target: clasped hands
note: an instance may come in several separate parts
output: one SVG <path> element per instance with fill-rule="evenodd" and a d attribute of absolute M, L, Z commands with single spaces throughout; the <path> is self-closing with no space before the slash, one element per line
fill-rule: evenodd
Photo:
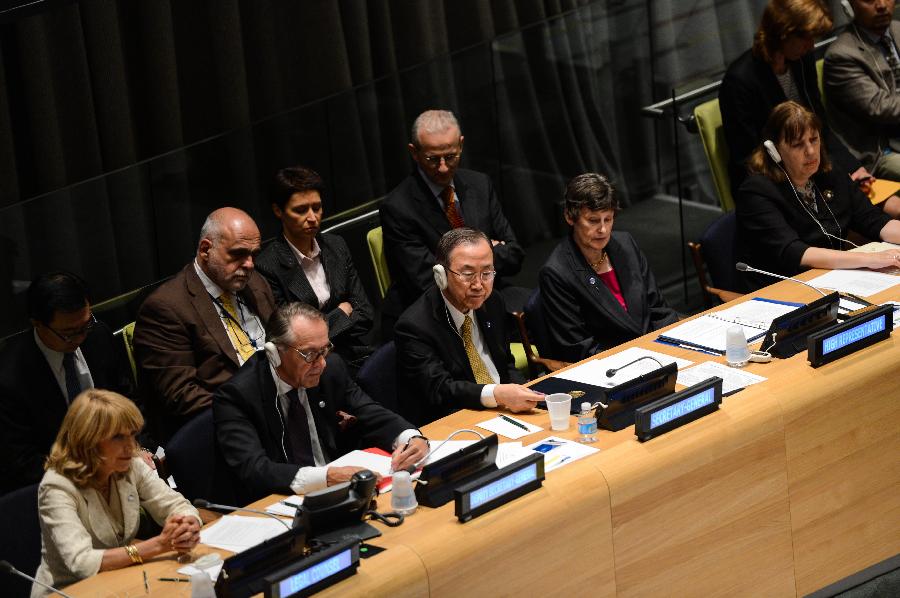
<path fill-rule="evenodd" d="M 161 532 L 155 539 L 162 553 L 173 549 L 179 552 L 190 552 L 200 541 L 200 524 L 195 516 L 183 514 L 175 514 L 168 517 Z"/>

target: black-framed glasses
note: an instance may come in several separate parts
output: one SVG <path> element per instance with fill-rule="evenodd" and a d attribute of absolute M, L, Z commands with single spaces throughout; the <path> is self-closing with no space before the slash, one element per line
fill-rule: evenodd
<path fill-rule="evenodd" d="M 455 153 L 453 154 L 441 155 L 423 156 L 423 158 L 431 167 L 439 167 L 442 161 L 448 166 L 454 166 L 458 161 L 460 159 L 461 153 Z"/>
<path fill-rule="evenodd" d="M 62 333 L 45 324 L 44 326 L 65 343 L 71 343 L 75 339 L 86 335 L 91 332 L 98 322 L 93 312 L 91 312 L 89 322 L 82 327 L 73 331 L 66 331 L 67 335 Z"/>
<path fill-rule="evenodd" d="M 320 358 L 326 358 L 334 348 L 334 344 L 330 342 L 321 349 L 315 350 L 303 351 L 295 347 L 289 346 L 288 347 L 300 355 L 305 362 L 310 364 L 315 362 Z"/>
<path fill-rule="evenodd" d="M 451 270 L 448 267 L 448 270 L 459 278 L 463 282 L 467 284 L 472 284 L 478 276 L 482 283 L 488 283 L 494 280 L 497 271 L 489 270 L 478 273 L 474 272 L 462 272 L 462 273 Z"/>

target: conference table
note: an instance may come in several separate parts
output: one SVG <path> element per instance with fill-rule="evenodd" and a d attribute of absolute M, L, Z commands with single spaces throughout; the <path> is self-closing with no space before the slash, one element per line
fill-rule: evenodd
<path fill-rule="evenodd" d="M 749 363 L 745 370 L 768 379 L 724 398 L 720 410 L 647 442 L 638 442 L 632 426 L 617 432 L 599 431 L 596 446 L 600 452 L 548 473 L 543 487 L 464 524 L 457 522 L 452 502 L 438 509 L 421 508 L 397 529 L 376 525 L 384 535 L 369 542 L 387 550 L 362 561 L 357 574 L 319 593 L 323 596 L 565 595 L 569 596 L 728 595 L 781 596 L 805 595 L 900 553 L 900 341 L 897 335 L 819 368 L 811 368 L 804 353 L 766 364 Z M 171 554 L 144 565 L 103 573 L 65 589 L 71 596 L 190 596 L 189 584 L 156 581 L 179 568 Z M 445 438 L 456 429 L 473 427 L 493 415 L 488 412 L 462 410 L 423 428 L 431 439 Z M 600 358 L 635 345 L 698 363 L 723 358 L 656 342 L 658 331 L 600 354 Z M 815 291 L 793 282 L 780 282 L 736 301 L 758 297 L 807 303 L 820 297 Z M 577 439 L 574 417 L 568 432 L 551 432 L 546 412 L 537 411 L 520 417 L 545 429 L 520 439 L 526 445 L 552 434 Z M 900 299 L 900 285 L 867 299 L 875 303 Z M 252 505 L 265 507 L 280 498 L 274 495 Z M 389 497 L 379 498 L 379 509 L 389 510 Z M 144 590 L 142 569 L 148 572 L 150 592 Z M 807 280 L 823 272 L 811 271 L 799 276 Z M 213 550 L 199 545 L 197 556 Z"/>

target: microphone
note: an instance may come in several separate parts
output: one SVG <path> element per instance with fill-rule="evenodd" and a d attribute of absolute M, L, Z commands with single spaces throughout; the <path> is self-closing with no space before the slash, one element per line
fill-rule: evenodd
<path fill-rule="evenodd" d="M 754 272 L 763 274 L 772 277 L 784 280 L 787 280 L 804 285 L 814 290 L 822 296 L 827 296 L 827 294 L 821 290 L 799 279 L 788 277 L 754 268 L 742 262 L 739 262 L 734 265 L 738 271 L 745 272 Z"/>
<path fill-rule="evenodd" d="M 243 507 L 238 507 L 213 503 L 201 498 L 196 498 L 192 503 L 195 507 L 207 509 L 228 511 L 230 512 L 241 511 L 250 512 L 263 515 L 274 519 L 282 524 L 290 531 L 292 528 L 285 520 L 271 513 L 261 510 Z"/>
<path fill-rule="evenodd" d="M 664 367 L 662 363 L 654 357 L 650 356 L 642 356 L 624 365 L 617 368 L 611 368 L 606 371 L 606 376 L 610 378 L 616 375 L 619 371 L 632 365 L 640 361 L 645 360 L 653 360 L 658 364 L 660 368 Z"/>
<path fill-rule="evenodd" d="M 47 589 L 54 593 L 55 593 L 66 598 L 72 598 L 71 596 L 49 585 L 37 580 L 34 578 L 18 570 L 6 560 L 0 560 L 0 572 L 18 576 Z"/>

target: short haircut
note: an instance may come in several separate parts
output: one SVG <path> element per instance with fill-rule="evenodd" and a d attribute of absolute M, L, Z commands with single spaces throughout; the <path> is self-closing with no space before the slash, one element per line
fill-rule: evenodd
<path fill-rule="evenodd" d="M 321 311 L 309 305 L 298 302 L 292 302 L 277 307 L 268 320 L 266 327 L 266 340 L 278 346 L 293 346 L 295 338 L 291 323 L 297 317 L 303 317 L 310 320 L 319 320 L 326 322 L 325 318 Z"/>
<path fill-rule="evenodd" d="M 426 133 L 437 133 L 445 131 L 452 128 L 460 129 L 457 119 L 451 111 L 441 110 L 427 110 L 419 115 L 415 120 L 412 126 L 411 133 L 411 142 L 415 147 L 419 148 L 419 134 L 423 132 Z"/>
<path fill-rule="evenodd" d="M 436 256 L 437 262 L 447 268 L 449 267 L 451 253 L 456 248 L 464 244 L 473 245 L 484 242 L 491 246 L 490 240 L 484 232 L 468 227 L 462 227 L 448 230 L 439 240 L 436 251 Z"/>
<path fill-rule="evenodd" d="M 775 54 L 787 38 L 793 35 L 816 38 L 828 33 L 833 28 L 833 21 L 828 7 L 820 0 L 769 0 L 766 6 L 758 29 L 754 37 L 752 51 L 755 56 L 771 64 Z"/>
<path fill-rule="evenodd" d="M 583 173 L 570 180 L 566 187 L 564 198 L 564 207 L 566 215 L 572 220 L 576 220 L 580 213 L 582 206 L 590 211 L 602 211 L 611 210 L 615 212 L 619 210 L 619 206 L 614 187 L 606 176 L 596 173 Z"/>
<path fill-rule="evenodd" d="M 71 480 L 76 486 L 85 487 L 96 477 L 102 463 L 99 448 L 100 442 L 110 439 L 119 433 L 138 433 L 144 425 L 144 419 L 133 401 L 115 392 L 98 389 L 88 389 L 78 395 L 68 409 L 45 464 L 45 469 L 51 469 Z M 136 454 L 137 448 L 136 442 L 133 448 Z"/>
<path fill-rule="evenodd" d="M 204 239 L 207 239 L 214 243 L 218 242 L 222 238 L 223 230 L 223 224 L 222 219 L 216 216 L 217 211 L 214 211 L 207 216 L 201 228 L 198 243 Z"/>
<path fill-rule="evenodd" d="M 750 173 L 763 175 L 778 183 L 783 182 L 786 176 L 782 168 L 769 157 L 763 144 L 764 140 L 771 140 L 776 143 L 783 141 L 789 144 L 799 141 L 810 129 L 820 134 L 820 155 L 819 172 L 828 172 L 831 168 L 822 136 L 822 124 L 817 115 L 805 107 L 793 101 L 786 101 L 776 106 L 770 114 L 762 133 L 762 139 L 759 146 L 753 151 L 748 159 L 747 166 Z"/>
<path fill-rule="evenodd" d="M 82 279 L 74 274 L 64 271 L 54 271 L 38 276 L 29 286 L 27 292 L 27 309 L 29 317 L 46 325 L 53 319 L 54 314 L 58 312 L 71 313 L 83 309 L 90 301 L 88 289 Z"/>
<path fill-rule="evenodd" d="M 275 175 L 271 191 L 271 202 L 283 210 L 290 199 L 294 194 L 315 191 L 323 196 L 325 187 L 322 177 L 315 171 L 305 166 L 298 165 L 279 170 Z"/>

